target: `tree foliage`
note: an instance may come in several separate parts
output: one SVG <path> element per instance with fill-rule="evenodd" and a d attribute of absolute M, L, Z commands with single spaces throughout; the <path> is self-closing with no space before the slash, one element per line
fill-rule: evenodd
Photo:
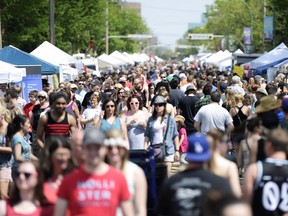
<path fill-rule="evenodd" d="M 255 52 L 262 52 L 270 49 L 282 42 L 288 44 L 288 7 L 287 9 L 288 0 L 266 0 L 265 11 L 267 16 L 274 16 L 275 18 L 274 22 L 275 32 L 275 36 L 274 43 L 263 43 L 263 31 L 264 9 L 264 0 L 216 0 L 213 4 L 206 6 L 206 11 L 205 15 L 207 19 L 207 22 L 205 26 L 201 28 L 191 29 L 189 31 L 185 32 L 183 38 L 177 42 L 183 44 L 191 43 L 195 44 L 204 42 L 200 42 L 194 41 L 190 42 L 186 40 L 188 33 L 212 33 L 216 35 L 223 35 L 228 39 L 235 41 L 236 48 L 244 49 L 243 42 L 243 27 L 250 27 L 253 23 L 253 43 Z M 209 42 L 205 43 L 205 46 Z M 211 43 L 211 47 L 213 47 Z"/>
<path fill-rule="evenodd" d="M 72 53 L 82 50 L 86 50 L 89 44 L 91 37 L 94 41 L 94 49 L 97 49 L 97 53 L 102 53 L 105 49 L 105 44 L 103 39 L 105 38 L 105 28 L 106 16 L 105 12 L 106 6 L 106 0 L 55 0 L 55 45 L 67 52 Z M 11 44 L 25 51 L 30 52 L 46 40 L 50 41 L 49 24 L 49 0 L 1 0 L 0 7 L 1 11 L 3 35 L 3 46 Z M 109 4 L 109 35 L 143 34 L 148 32 L 148 28 L 145 23 L 135 11 L 121 7 L 120 1 L 115 5 L 115 1 L 107 0 Z M 138 41 L 129 41 L 126 39 L 119 39 L 115 40 L 110 39 L 110 51 L 118 49 L 133 52 L 137 46 Z"/>

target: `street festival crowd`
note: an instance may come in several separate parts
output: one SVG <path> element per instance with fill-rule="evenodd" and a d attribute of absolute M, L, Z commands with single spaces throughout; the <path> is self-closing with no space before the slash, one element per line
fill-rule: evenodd
<path fill-rule="evenodd" d="M 288 163 L 286 159 L 288 142 L 288 100 L 285 75 L 280 73 L 268 84 L 264 76 L 245 74 L 241 77 L 234 73 L 220 72 L 216 68 L 194 63 L 186 65 L 174 62 L 141 64 L 134 67 L 107 72 L 98 77 L 85 73 L 72 81 L 59 83 L 58 88 L 54 88 L 46 79 L 42 79 L 43 89 L 39 91 L 33 90 L 29 92 L 29 101 L 25 101 L 21 96 L 21 86 L 0 83 L 0 215 L 27 215 L 31 216 L 42 215 L 134 215 L 143 216 L 147 215 L 238 216 L 288 215 Z M 164 166 L 167 178 L 155 187 L 150 181 L 156 170 L 150 174 L 146 171 L 160 164 Z M 153 211 L 148 211 L 147 202 L 152 193 L 157 196 L 152 205 Z M 180 164 L 176 173 L 171 171 L 175 164 Z M 134 163 L 129 154 L 134 156 Z"/>

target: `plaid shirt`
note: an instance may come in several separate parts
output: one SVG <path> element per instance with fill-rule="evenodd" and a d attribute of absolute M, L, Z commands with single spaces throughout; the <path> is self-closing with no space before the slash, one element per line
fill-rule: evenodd
<path fill-rule="evenodd" d="M 195 113 L 197 113 L 200 109 L 201 107 L 210 103 L 211 102 L 211 98 L 210 95 L 205 95 L 204 97 L 197 101 L 197 103 L 195 105 Z"/>

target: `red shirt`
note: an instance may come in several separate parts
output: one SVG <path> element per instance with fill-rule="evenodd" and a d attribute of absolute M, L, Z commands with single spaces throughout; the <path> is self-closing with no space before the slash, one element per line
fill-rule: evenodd
<path fill-rule="evenodd" d="M 121 172 L 109 166 L 109 170 L 105 174 L 101 175 L 96 175 L 87 173 L 81 168 L 76 170 L 69 174 L 65 176 L 60 186 L 58 193 L 58 197 L 68 201 L 68 207 L 72 216 L 74 215 L 81 216 L 92 215 L 96 215 L 115 216 L 117 207 L 121 204 L 120 203 L 129 199 L 130 195 L 125 177 Z"/>
<path fill-rule="evenodd" d="M 30 119 L 31 119 L 32 115 L 32 111 L 34 107 L 36 104 L 29 103 L 25 105 L 23 109 L 24 114 Z"/>

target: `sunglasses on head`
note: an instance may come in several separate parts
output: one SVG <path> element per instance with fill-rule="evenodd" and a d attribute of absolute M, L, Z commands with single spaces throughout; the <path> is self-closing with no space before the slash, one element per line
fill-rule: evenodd
<path fill-rule="evenodd" d="M 160 106 L 160 107 L 166 105 L 164 103 L 160 103 L 158 104 L 154 104 L 155 107 Z"/>
<path fill-rule="evenodd" d="M 24 172 L 18 172 L 17 170 L 16 174 L 16 178 L 19 178 L 21 174 L 23 174 L 25 178 L 25 179 L 29 179 L 33 174 L 34 173 Z"/>
<path fill-rule="evenodd" d="M 114 150 L 112 149 L 117 148 L 117 150 L 119 150 L 123 147 L 119 146 L 112 145 L 108 146 L 108 150 Z"/>

